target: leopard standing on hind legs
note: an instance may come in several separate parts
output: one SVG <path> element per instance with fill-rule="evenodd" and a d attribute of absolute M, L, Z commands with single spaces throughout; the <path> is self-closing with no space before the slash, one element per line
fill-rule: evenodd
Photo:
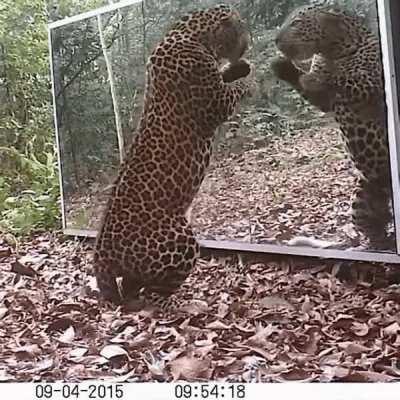
<path fill-rule="evenodd" d="M 276 38 L 277 46 L 285 56 L 274 59 L 271 66 L 277 77 L 286 81 L 315 106 L 324 111 L 332 111 L 340 127 L 345 144 L 358 176 L 352 200 L 352 219 L 356 229 L 364 234 L 369 240 L 371 248 L 383 249 L 388 248 L 388 238 L 387 229 L 392 217 L 390 204 L 391 198 L 391 183 L 385 105 L 385 98 L 380 46 L 378 36 L 367 29 L 361 19 L 329 6 L 312 5 L 299 8 L 290 14 L 278 32 Z M 296 62 L 312 59 L 311 69 L 305 72 L 296 67 Z"/>
<path fill-rule="evenodd" d="M 213 136 L 217 128 L 235 112 L 241 99 L 252 94 L 255 88 L 254 69 L 243 57 L 249 45 L 249 34 L 237 11 L 228 6 L 222 5 L 187 15 L 174 25 L 150 55 L 146 69 L 146 83 L 143 110 L 132 145 L 121 166 L 103 218 L 102 225 L 98 235 L 94 255 L 94 270 L 102 297 L 117 304 L 128 299 L 138 298 L 139 294 L 163 307 L 168 304 L 168 299 L 183 283 L 194 266 L 199 253 L 199 247 L 185 215 L 200 187 L 210 160 Z M 117 283 L 116 278 L 122 278 L 122 297 Z M 228 60 L 228 66 L 221 70 L 222 60 Z"/>

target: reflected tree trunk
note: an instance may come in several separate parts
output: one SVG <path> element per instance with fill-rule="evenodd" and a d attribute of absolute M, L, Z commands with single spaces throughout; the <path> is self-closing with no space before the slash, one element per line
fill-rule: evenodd
<path fill-rule="evenodd" d="M 143 53 L 142 55 L 143 63 L 146 64 L 147 58 L 147 29 L 146 10 L 144 2 L 141 3 L 142 18 L 143 22 L 142 25 L 143 45 Z"/>
<path fill-rule="evenodd" d="M 114 113 L 117 133 L 118 142 L 120 157 L 120 161 L 122 162 L 125 152 L 124 139 L 118 100 L 116 92 L 114 75 L 113 72 L 112 64 L 107 51 L 107 48 L 104 36 L 103 28 L 101 19 L 101 15 L 98 15 L 97 18 L 99 34 L 103 54 L 107 69 L 113 106 Z"/>

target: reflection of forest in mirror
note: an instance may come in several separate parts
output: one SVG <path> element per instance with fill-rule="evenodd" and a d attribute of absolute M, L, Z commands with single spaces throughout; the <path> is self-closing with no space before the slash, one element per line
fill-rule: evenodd
<path fill-rule="evenodd" d="M 214 156 L 206 178 L 193 205 L 192 224 L 201 239 L 237 240 L 255 243 L 283 243 L 297 236 L 315 237 L 328 242 L 344 242 L 349 246 L 361 240 L 352 227 L 350 213 L 351 197 L 356 181 L 356 173 L 346 151 L 332 114 L 319 111 L 285 83 L 278 81 L 271 71 L 270 62 L 278 53 L 275 41 L 277 29 L 294 7 L 312 3 L 301 0 L 284 0 L 274 2 L 243 0 L 239 2 L 239 8 L 251 31 L 252 47 L 248 57 L 256 65 L 259 88 L 255 97 L 242 106 L 238 115 L 219 129 L 216 136 Z M 115 111 L 119 114 L 124 141 L 128 146 L 138 120 L 142 102 L 145 60 L 155 43 L 160 39 L 171 22 L 188 10 L 194 9 L 191 1 L 148 1 L 144 4 L 133 5 L 100 16 L 110 63 L 118 108 L 113 107 L 109 81 L 110 72 L 107 68 L 99 36 L 98 21 L 95 17 L 53 30 L 53 57 L 55 61 L 56 82 L 62 83 L 62 95 L 57 98 L 62 157 L 67 223 L 68 228 L 97 229 L 99 220 L 99 207 L 104 203 L 119 160 Z M 377 35 L 376 3 L 370 0 L 335 2 L 341 6 L 363 17 L 367 26 Z M 200 1 L 198 7 L 218 4 L 218 1 Z"/>
<path fill-rule="evenodd" d="M 115 124 L 112 101 L 108 84 L 107 69 L 105 63 L 103 50 L 99 41 L 96 17 L 57 28 L 52 31 L 52 46 L 57 118 L 63 182 L 64 202 L 66 215 L 67 227 L 90 227 L 95 216 L 102 203 L 103 191 L 112 181 L 119 158 L 117 137 L 115 133 Z M 117 31 L 113 26 L 111 20 L 107 20 L 106 29 L 110 29 L 112 41 Z"/>

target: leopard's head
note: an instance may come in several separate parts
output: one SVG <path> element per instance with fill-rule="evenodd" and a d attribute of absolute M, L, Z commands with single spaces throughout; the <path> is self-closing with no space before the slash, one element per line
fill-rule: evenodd
<path fill-rule="evenodd" d="M 250 37 L 249 32 L 244 22 L 241 18 L 237 10 L 230 6 L 222 4 L 208 9 L 197 11 L 183 17 L 173 28 L 174 31 L 178 31 L 184 37 L 189 37 L 198 40 L 213 52 L 218 60 L 227 59 L 233 64 L 242 57 L 248 48 L 250 43 Z"/>
<path fill-rule="evenodd" d="M 309 59 L 315 54 L 319 53 L 328 58 L 337 59 L 353 53 L 365 38 L 369 31 L 363 24 L 360 18 L 348 14 L 342 10 L 324 5 L 309 5 L 298 8 L 291 13 L 280 28 L 276 36 L 276 43 L 278 48 L 290 59 L 301 60 Z"/>

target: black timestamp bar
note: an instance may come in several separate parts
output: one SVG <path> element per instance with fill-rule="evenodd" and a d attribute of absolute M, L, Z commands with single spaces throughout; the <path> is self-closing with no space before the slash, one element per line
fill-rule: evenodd
<path fill-rule="evenodd" d="M 174 399 L 178 400 L 185 399 L 213 399 L 217 400 L 222 399 L 226 400 L 245 399 L 246 397 L 246 386 L 243 384 L 218 384 L 214 383 L 196 384 L 183 383 L 174 385 Z"/>
<path fill-rule="evenodd" d="M 76 399 L 81 398 L 97 400 L 108 399 L 124 399 L 124 386 L 121 384 L 103 384 L 99 383 L 93 384 L 48 384 L 44 383 L 35 385 L 35 399 L 39 400 L 54 399 Z"/>

